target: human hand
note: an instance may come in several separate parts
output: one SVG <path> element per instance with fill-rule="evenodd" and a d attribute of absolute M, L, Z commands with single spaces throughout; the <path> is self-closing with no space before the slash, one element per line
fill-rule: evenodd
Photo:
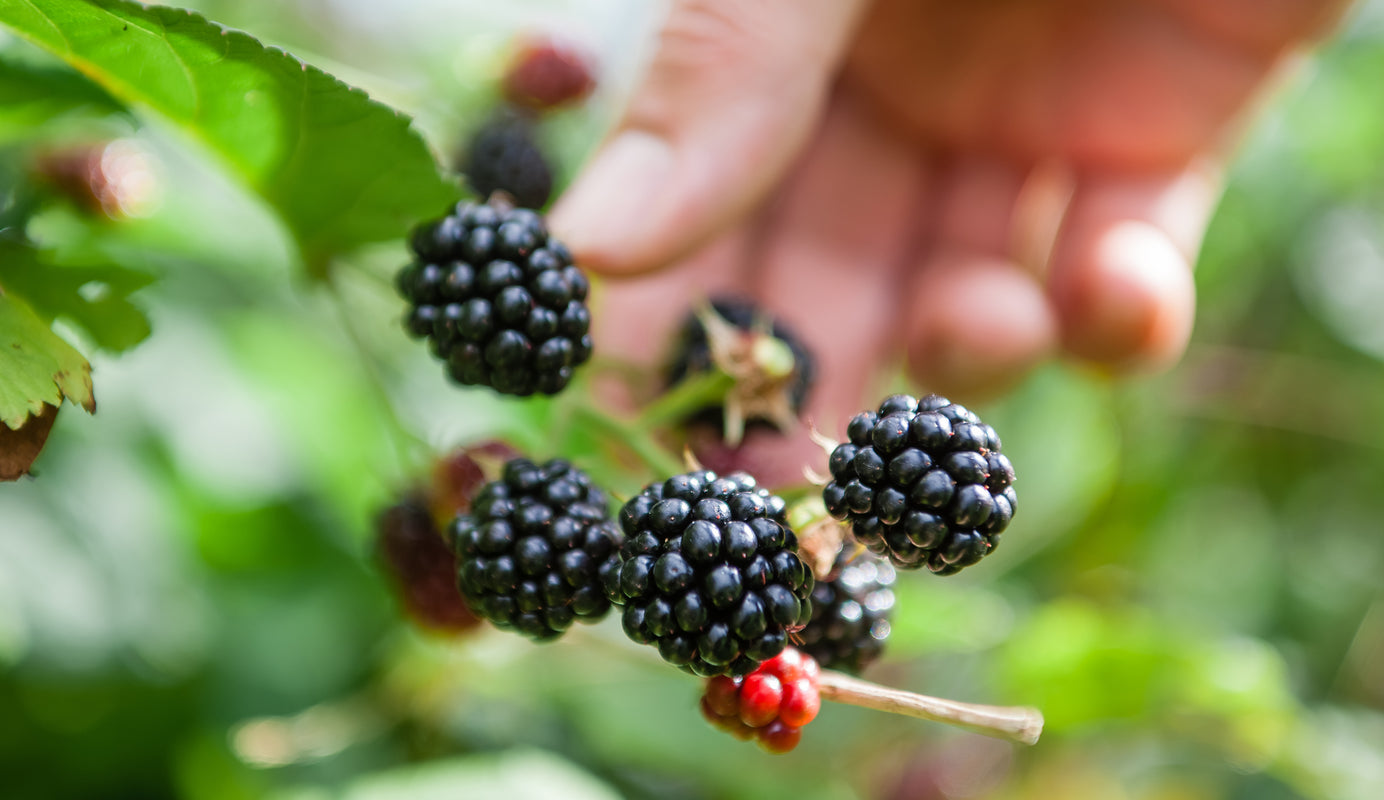
<path fill-rule="evenodd" d="M 820 378 L 806 415 L 819 420 L 844 419 L 863 406 L 878 366 L 899 352 L 924 387 L 970 399 L 1002 389 L 1043 359 L 1061 352 L 1120 371 L 1169 365 L 1184 349 L 1195 309 L 1190 269 L 1218 192 L 1221 166 L 1249 104 L 1298 48 L 1325 31 L 1347 4 L 1317 0 L 1143 0 L 952 3 L 944 0 L 678 0 L 664 29 L 654 61 L 621 123 L 553 213 L 551 223 L 586 267 L 609 276 L 595 333 L 604 353 L 650 363 L 695 297 L 730 290 L 752 295 L 794 327 L 817 353 Z"/>

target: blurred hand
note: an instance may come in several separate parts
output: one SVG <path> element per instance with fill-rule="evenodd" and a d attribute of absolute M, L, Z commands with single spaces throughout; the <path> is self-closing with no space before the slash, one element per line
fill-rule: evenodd
<path fill-rule="evenodd" d="M 808 415 L 829 431 L 863 406 L 878 367 L 900 352 L 924 387 L 970 400 L 1000 390 L 1058 351 L 1120 371 L 1169 365 L 1184 349 L 1195 311 L 1191 266 L 1219 190 L 1219 171 L 1249 104 L 1295 50 L 1323 33 L 1347 5 L 1339 0 L 985 0 L 677 0 L 662 33 L 655 59 L 616 130 L 553 212 L 552 224 L 586 267 L 609 276 L 595 330 L 603 353 L 652 363 L 691 301 L 727 289 L 755 296 L 799 331 L 819 355 L 820 377 Z"/>

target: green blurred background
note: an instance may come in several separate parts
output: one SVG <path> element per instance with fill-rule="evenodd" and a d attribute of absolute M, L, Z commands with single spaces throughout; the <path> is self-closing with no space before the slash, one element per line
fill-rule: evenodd
<path fill-rule="evenodd" d="M 99 130 L 137 143 L 158 181 L 152 213 L 114 224 L 57 206 L 32 223 L 38 233 L 159 277 L 134 299 L 151 317 L 153 337 L 126 355 L 92 357 L 100 414 L 62 413 L 34 479 L 0 487 L 0 796 L 8 798 L 725 798 L 1373 799 L 1384 796 L 1384 118 L 1384 1 L 1360 3 L 1343 29 L 1267 108 L 1241 150 L 1197 268 L 1201 309 L 1188 357 L 1167 376 L 1117 383 L 1069 366 L 1049 366 L 982 414 L 1003 433 L 1025 502 L 1001 556 L 955 578 L 902 575 L 892 640 L 871 679 L 960 700 L 1039 705 L 1048 717 L 1043 741 L 1031 749 L 848 707 L 827 707 L 793 754 L 772 757 L 709 728 L 695 712 L 699 685 L 625 641 L 614 619 L 542 648 L 491 630 L 457 642 L 421 634 L 402 619 L 370 556 L 371 517 L 426 471 L 429 455 L 548 415 L 544 402 L 507 405 L 482 392 L 450 388 L 426 353 L 397 332 L 402 305 L 380 279 L 405 258 L 402 245 L 362 254 L 331 294 L 299 278 L 283 234 L 264 210 L 166 132 L 110 118 Z M 397 2 L 205 0 L 191 6 L 296 54 L 411 114 L 444 161 L 495 100 L 494 82 L 508 40 L 518 29 L 562 29 L 600 54 L 603 88 L 584 108 L 549 119 L 543 132 L 568 174 L 597 139 L 638 65 L 657 5 L 638 2 Z M 92 135 L 92 120 L 31 124 L 0 121 L 4 153 Z M 28 51 L 5 38 L 0 53 Z"/>

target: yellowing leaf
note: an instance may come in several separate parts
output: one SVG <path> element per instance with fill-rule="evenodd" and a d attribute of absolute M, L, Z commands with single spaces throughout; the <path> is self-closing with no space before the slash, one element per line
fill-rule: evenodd
<path fill-rule="evenodd" d="M 89 362 L 82 355 L 51 331 L 28 304 L 13 294 L 5 294 L 0 288 L 0 422 L 12 429 L 19 429 L 31 415 L 38 416 L 44 412 L 44 406 L 59 406 L 65 397 L 91 412 L 96 411 Z"/>

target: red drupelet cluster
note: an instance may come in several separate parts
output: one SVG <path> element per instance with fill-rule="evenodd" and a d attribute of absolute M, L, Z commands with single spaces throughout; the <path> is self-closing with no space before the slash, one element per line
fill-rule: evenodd
<path fill-rule="evenodd" d="M 398 598 L 405 613 L 419 626 L 439 634 L 463 634 L 477 627 L 481 621 L 466 604 L 457 587 L 457 569 L 455 556 L 439 530 L 438 520 L 450 521 L 454 516 L 470 509 L 472 497 L 486 481 L 486 464 L 500 464 L 518 454 L 514 449 L 503 443 L 491 441 L 453 452 L 435 462 L 429 486 L 415 490 L 376 517 L 376 554 L 383 572 Z"/>
<path fill-rule="evenodd" d="M 711 724 L 742 740 L 755 739 L 764 750 L 773 753 L 786 753 L 795 748 L 800 740 L 802 728 L 816 717 L 821 705 L 818 683 L 820 668 L 814 659 L 790 647 L 741 678 L 719 676 L 709 679 L 701 703 L 702 714 Z"/>
<path fill-rule="evenodd" d="M 504 77 L 502 87 L 506 100 L 512 104 L 540 111 L 545 111 L 579 102 L 587 97 L 596 86 L 595 69 L 592 57 L 576 44 L 551 35 L 529 34 L 522 37 Z"/>

